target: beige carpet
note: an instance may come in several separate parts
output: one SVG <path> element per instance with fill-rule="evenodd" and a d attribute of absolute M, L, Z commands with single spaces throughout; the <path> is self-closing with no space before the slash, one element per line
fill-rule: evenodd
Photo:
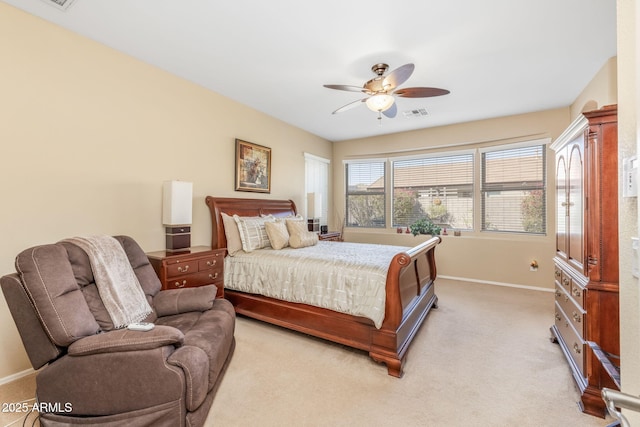
<path fill-rule="evenodd" d="M 576 404 L 578 396 L 559 346 L 550 342 L 549 326 L 553 323 L 553 294 L 549 293 L 438 279 L 436 291 L 439 297 L 439 308 L 431 312 L 407 355 L 404 378 L 398 379 L 388 376 L 385 367 L 374 362 L 365 353 L 245 318 L 238 318 L 236 334 L 237 344 L 236 352 L 207 419 L 207 426 L 563 426 L 605 426 L 613 419 L 605 420 L 582 414 Z"/>
<path fill-rule="evenodd" d="M 388 377 L 385 366 L 374 363 L 365 353 L 245 318 L 238 318 L 236 333 L 237 345 L 234 357 L 220 387 L 206 423 L 207 427 L 248 426 L 466 426 L 604 426 L 614 420 L 597 418 L 580 413 L 577 406 L 577 393 L 559 347 L 549 341 L 549 327 L 553 319 L 553 293 L 548 293 L 438 279 L 439 308 L 431 312 L 408 353 L 403 379 Z M 34 380 L 30 377 L 0 388 L 0 402 L 13 402 L 33 396 Z M 0 414 L 0 427 L 17 419 L 16 414 Z"/>

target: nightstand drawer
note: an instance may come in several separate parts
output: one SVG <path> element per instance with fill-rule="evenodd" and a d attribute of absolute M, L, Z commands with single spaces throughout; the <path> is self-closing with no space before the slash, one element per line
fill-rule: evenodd
<path fill-rule="evenodd" d="M 224 298 L 224 257 L 227 249 L 212 249 L 205 247 L 193 247 L 187 251 L 179 253 L 169 253 L 165 251 L 152 252 L 147 255 L 161 282 L 163 289 L 176 289 L 202 286 L 212 284 L 216 285 L 218 289 L 217 295 Z"/>
<path fill-rule="evenodd" d="M 342 237 L 342 233 L 340 232 L 328 232 L 326 233 L 320 233 L 319 236 L 319 240 L 328 241 L 335 241 L 340 242 L 343 240 Z"/>
<path fill-rule="evenodd" d="M 221 271 L 212 270 L 211 272 L 207 272 L 189 275 L 185 276 L 177 277 L 167 282 L 168 288 L 175 289 L 189 287 L 195 287 L 207 285 L 222 281 L 223 276 Z"/>
<path fill-rule="evenodd" d="M 215 254 L 214 256 L 208 257 L 204 259 L 200 259 L 198 262 L 198 270 L 203 271 L 215 268 L 220 268 L 224 258 L 219 254 Z"/>
<path fill-rule="evenodd" d="M 177 276 L 181 276 L 186 274 L 195 273 L 198 271 L 198 262 L 194 260 L 192 261 L 186 261 L 171 263 L 167 263 L 167 278 L 171 278 Z"/>

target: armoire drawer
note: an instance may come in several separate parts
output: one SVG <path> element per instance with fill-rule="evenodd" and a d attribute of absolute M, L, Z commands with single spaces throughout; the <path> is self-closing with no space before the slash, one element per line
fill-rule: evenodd
<path fill-rule="evenodd" d="M 584 329 L 586 313 L 578 303 L 574 299 L 573 297 L 560 286 L 556 285 L 556 289 L 555 293 L 556 297 L 556 301 L 560 306 L 567 317 L 580 337 L 584 340 Z"/>
<path fill-rule="evenodd" d="M 555 308 L 555 325 L 561 336 L 561 338 L 564 342 L 571 357 L 584 377 L 585 374 L 584 368 L 585 362 L 585 343 L 572 325 L 572 321 L 568 318 L 558 303 L 556 301 Z"/>

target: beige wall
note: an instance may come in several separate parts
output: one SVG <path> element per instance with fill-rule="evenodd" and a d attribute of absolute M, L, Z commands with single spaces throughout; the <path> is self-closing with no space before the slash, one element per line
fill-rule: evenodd
<path fill-rule="evenodd" d="M 66 237 L 93 234 L 127 234 L 135 238 L 145 250 L 164 249 L 164 236 L 161 221 L 161 189 L 163 180 L 178 179 L 194 182 L 192 243 L 210 244 L 210 224 L 204 196 L 291 198 L 304 208 L 304 151 L 326 158 L 331 158 L 331 143 L 110 49 L 0 3 L 0 150 L 0 194 L 3 205 L 0 211 L 0 274 L 13 272 L 15 254 L 32 245 L 50 243 Z M 234 192 L 234 141 L 236 137 L 272 148 L 272 193 L 268 195 Z M 3 327 L 0 337 L 0 379 L 31 368 L 4 299 L 0 296 L 0 321 Z"/>
<path fill-rule="evenodd" d="M 620 310 L 622 385 L 623 391 L 636 396 L 640 395 L 640 291 L 638 280 L 631 275 L 634 254 L 631 249 L 631 237 L 638 236 L 638 198 L 621 198 L 619 205 L 620 269 Z M 619 101 L 618 106 L 619 155 L 620 165 L 625 157 L 636 155 L 640 150 L 640 141 L 638 127 L 640 120 L 640 83 L 638 75 L 638 67 L 640 59 L 640 45 L 637 40 L 640 33 L 640 9 L 636 0 L 618 0 L 617 4 Z M 640 425 L 640 413 L 624 411 L 632 425 Z"/>

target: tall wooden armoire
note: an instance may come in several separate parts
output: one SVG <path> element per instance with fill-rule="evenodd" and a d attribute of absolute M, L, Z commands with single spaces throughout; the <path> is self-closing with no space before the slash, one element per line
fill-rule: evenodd
<path fill-rule="evenodd" d="M 613 105 L 582 114 L 550 147 L 556 152 L 556 208 L 557 212 L 555 270 L 555 323 L 552 327 L 553 340 L 558 342 L 568 363 L 580 394 L 580 404 L 583 412 L 602 417 L 607 413 L 600 392 L 602 387 L 617 388 L 586 342 L 593 342 L 619 362 L 619 277 L 618 254 L 618 163 L 617 136 L 617 106 Z"/>

